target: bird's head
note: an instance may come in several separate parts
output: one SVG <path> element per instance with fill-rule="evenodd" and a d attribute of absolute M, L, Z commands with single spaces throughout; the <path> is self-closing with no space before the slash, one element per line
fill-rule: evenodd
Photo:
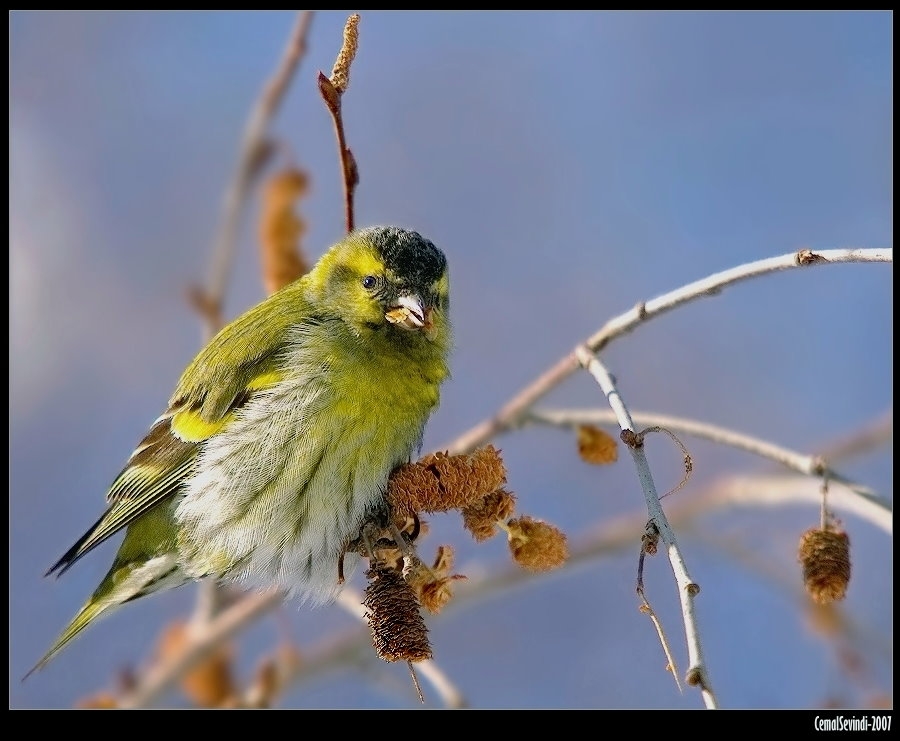
<path fill-rule="evenodd" d="M 318 303 L 331 315 L 338 315 L 358 333 L 373 331 L 412 333 L 434 341 L 445 340 L 449 330 L 449 276 L 446 257 L 434 244 L 416 232 L 397 227 L 379 226 L 353 232 L 326 253 L 309 276 Z"/>

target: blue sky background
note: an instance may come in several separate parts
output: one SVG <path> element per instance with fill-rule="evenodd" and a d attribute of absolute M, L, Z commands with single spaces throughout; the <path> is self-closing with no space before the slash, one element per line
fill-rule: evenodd
<path fill-rule="evenodd" d="M 801 248 L 892 247 L 893 160 L 892 15 L 885 13 L 365 12 L 344 110 L 348 138 L 360 168 L 357 223 L 394 223 L 418 229 L 444 249 L 451 264 L 456 342 L 452 377 L 427 431 L 425 449 L 437 448 L 498 409 L 513 393 L 613 316 L 644 300 L 719 270 Z M 43 672 L 19 682 L 107 570 L 116 544 L 106 544 L 57 582 L 40 576 L 102 512 L 106 488 L 166 400 L 179 373 L 200 346 L 202 328 L 183 300 L 185 286 L 206 276 L 224 188 L 232 172 L 246 115 L 280 56 L 294 19 L 293 13 L 12 13 L 10 17 L 10 707 L 69 707 L 87 693 L 110 686 L 119 667 L 144 662 L 163 623 L 191 609 L 193 587 L 142 600 L 93 627 Z M 604 355 L 632 408 L 695 417 L 809 452 L 864 425 L 892 406 L 892 265 L 832 266 L 765 277 L 680 309 L 615 342 Z M 849 675 L 831 643 L 808 629 L 795 553 L 798 535 L 819 520 L 816 506 L 728 511 L 702 517 L 680 536 L 693 577 L 703 586 L 697 607 L 711 676 L 723 707 L 786 708 L 866 704 L 892 689 L 892 538 L 859 518 L 844 516 L 853 547 L 854 575 L 843 609 L 853 622 L 859 673 Z M 654 632 L 633 596 L 640 528 L 632 548 L 458 609 L 430 622 L 435 656 L 475 708 L 696 708 L 700 694 L 675 690 Z M 521 512 L 552 521 L 576 541 L 622 514 L 643 515 L 643 497 L 628 457 L 603 470 L 579 462 L 571 434 L 529 428 L 499 439 Z M 343 234 L 343 205 L 332 124 L 316 89 L 316 72 L 330 72 L 348 10 L 316 14 L 305 58 L 272 131 L 312 178 L 312 192 L 298 207 L 310 226 L 305 247 L 315 257 Z M 363 672 L 345 668 L 290 690 L 282 707 L 417 708 L 404 667 L 374 662 Z M 247 673 L 285 630 L 303 647 L 356 624 L 341 608 L 299 609 L 291 605 L 253 628 L 240 642 L 240 667 Z M 665 507 L 677 506 L 729 474 L 776 470 L 746 455 L 688 438 L 695 476 Z M 509 562 L 501 538 L 476 546 L 450 516 L 436 517 L 422 552 L 452 542 L 463 574 L 502 568 Z M 235 263 L 225 308 L 231 317 L 261 299 L 253 199 Z M 661 557 L 647 561 L 647 588 L 683 667 L 687 665 L 674 583 L 668 563 Z M 841 471 L 892 497 L 892 451 L 887 449 L 841 464 Z M 545 405 L 602 406 L 603 396 L 591 378 L 579 375 L 552 394 Z M 661 440 L 648 448 L 660 490 L 679 479 L 677 458 Z M 711 543 L 715 537 L 753 555 L 742 560 Z"/>

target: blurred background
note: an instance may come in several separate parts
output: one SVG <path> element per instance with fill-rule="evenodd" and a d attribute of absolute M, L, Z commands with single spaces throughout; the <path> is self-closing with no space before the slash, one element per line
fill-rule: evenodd
<path fill-rule="evenodd" d="M 425 450 L 437 449 L 479 422 L 608 319 L 645 300 L 720 270 L 802 248 L 892 247 L 892 15 L 885 13 L 364 12 L 360 24 L 360 45 L 343 105 L 347 137 L 359 166 L 357 224 L 393 223 L 418 229 L 446 251 L 451 266 L 456 350 L 441 406 L 426 431 Z M 66 708 L 145 667 L 166 622 L 189 615 L 197 596 L 193 585 L 137 602 L 91 628 L 42 672 L 20 681 L 107 571 L 119 539 L 101 546 L 58 581 L 41 575 L 103 511 L 105 491 L 152 420 L 162 411 L 178 375 L 202 343 L 202 323 L 184 299 L 187 286 L 207 279 L 225 189 L 234 170 L 246 118 L 282 53 L 296 16 L 289 12 L 11 12 L 10 19 L 10 418 L 9 677 L 12 708 Z M 498 438 L 521 513 L 552 521 L 578 545 L 623 523 L 626 545 L 575 566 L 469 598 L 428 620 L 436 661 L 473 708 L 700 708 L 697 689 L 678 693 L 650 620 L 639 612 L 634 589 L 645 505 L 629 455 L 604 468 L 583 463 L 571 431 L 532 426 Z M 769 275 L 683 307 L 616 341 L 602 354 L 630 407 L 714 422 L 811 454 L 889 415 L 892 407 L 892 265 L 847 264 Z M 676 529 L 699 594 L 697 610 L 710 676 L 721 705 L 729 708 L 892 707 L 893 537 L 864 518 L 838 510 L 852 543 L 853 579 L 831 625 L 810 618 L 796 556 L 799 535 L 820 521 L 817 504 L 703 509 Z M 292 162 L 308 172 L 312 190 L 296 207 L 308 226 L 302 247 L 313 259 L 344 234 L 342 189 L 332 122 L 315 85 L 318 70 L 330 73 L 349 11 L 315 13 L 304 59 L 270 131 L 280 145 L 269 172 Z M 287 689 L 277 706 L 307 708 L 419 708 L 405 666 L 383 664 L 370 651 Z M 238 680 L 249 681 L 261 657 L 285 640 L 308 652 L 337 636 L 367 630 L 341 606 L 311 609 L 288 604 L 243 631 L 234 644 Z M 731 476 L 782 473 L 772 462 L 685 436 L 695 467 L 689 486 L 662 501 L 671 512 L 701 501 Z M 511 567 L 503 537 L 476 545 L 452 514 L 433 517 L 421 553 L 452 543 L 463 575 L 502 573 Z M 253 191 L 224 304 L 229 319 L 264 297 L 257 244 L 258 191 Z M 661 554 L 645 563 L 646 593 L 663 621 L 682 674 L 688 663 L 672 568 Z M 891 441 L 834 466 L 892 499 Z M 603 407 L 603 396 L 593 379 L 580 373 L 551 394 L 540 406 Z M 681 478 L 679 452 L 659 436 L 647 448 L 661 493 Z M 157 704 L 188 705 L 176 689 Z M 428 707 L 442 701 L 423 679 Z"/>

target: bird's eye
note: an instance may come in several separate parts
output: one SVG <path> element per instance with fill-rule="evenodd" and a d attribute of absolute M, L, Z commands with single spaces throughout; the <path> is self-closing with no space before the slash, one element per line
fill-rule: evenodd
<path fill-rule="evenodd" d="M 377 278 L 371 275 L 367 275 L 362 279 L 362 284 L 365 289 L 371 290 L 376 286 L 377 282 Z"/>

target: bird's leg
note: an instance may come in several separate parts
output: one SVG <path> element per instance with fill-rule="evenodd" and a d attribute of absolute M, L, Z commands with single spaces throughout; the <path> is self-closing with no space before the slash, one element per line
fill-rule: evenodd
<path fill-rule="evenodd" d="M 357 537 L 347 543 L 338 560 L 338 583 L 343 584 L 345 580 L 344 567 L 344 556 L 348 553 L 358 553 L 373 562 L 398 569 L 402 566 L 401 559 L 419 561 L 418 556 L 412 543 L 416 540 L 421 531 L 421 523 L 418 516 L 414 514 L 401 529 L 389 516 L 383 517 L 374 517 L 364 523 Z"/>
<path fill-rule="evenodd" d="M 344 559 L 347 552 L 346 547 L 341 553 L 338 560 L 338 584 L 342 586 L 345 582 L 344 565 Z"/>
<path fill-rule="evenodd" d="M 391 518 L 388 524 L 388 528 L 391 534 L 394 543 L 404 556 L 410 558 L 418 558 L 411 543 L 412 538 L 405 535 Z M 417 535 L 419 523 L 418 517 L 415 518 L 416 526 L 415 530 Z"/>

